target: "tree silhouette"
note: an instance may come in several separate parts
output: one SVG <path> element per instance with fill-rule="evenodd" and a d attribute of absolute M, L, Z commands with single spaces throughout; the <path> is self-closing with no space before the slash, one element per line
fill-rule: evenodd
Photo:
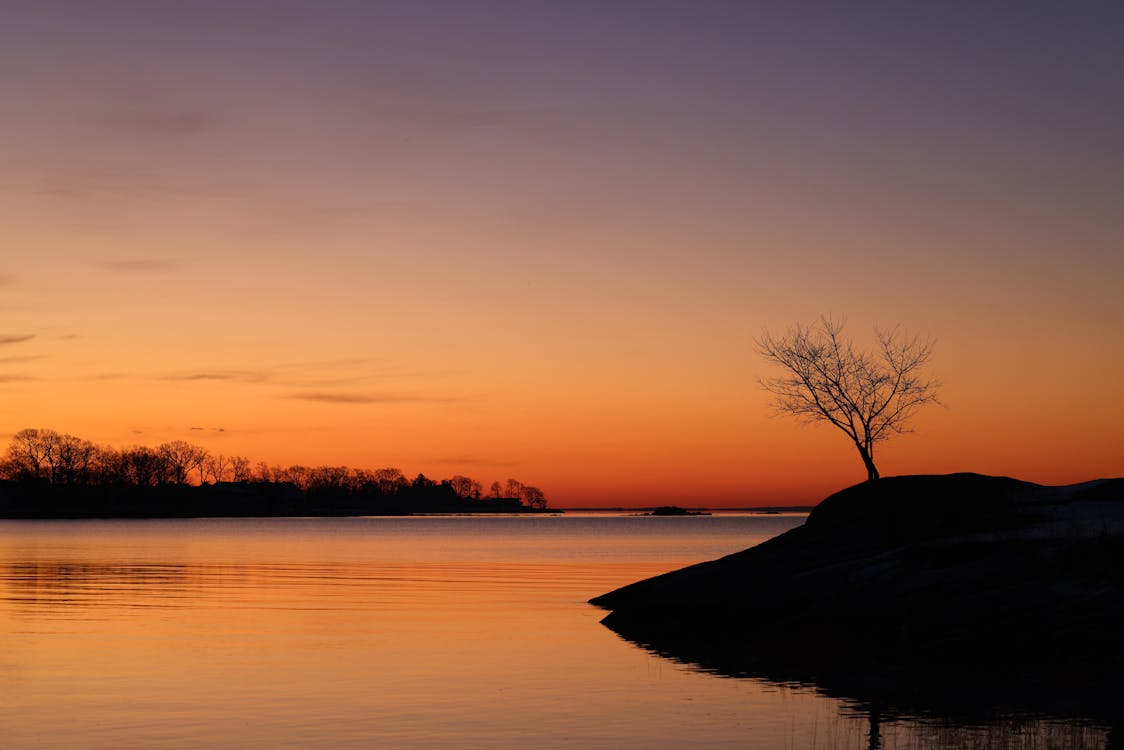
<path fill-rule="evenodd" d="M 224 482 L 231 468 L 231 460 L 223 454 L 213 454 L 206 457 L 198 468 L 200 476 L 200 484 L 205 483 L 208 477 L 215 483 Z"/>
<path fill-rule="evenodd" d="M 529 508 L 545 509 L 546 505 L 546 501 L 545 496 L 541 489 L 533 486 L 523 485 L 521 489 L 521 499 Z"/>
<path fill-rule="evenodd" d="M 181 440 L 170 441 L 157 447 L 157 452 L 166 460 L 171 476 L 171 481 L 176 484 L 185 484 L 190 473 L 200 468 L 209 455 L 207 451 L 201 447 L 193 445 Z"/>
<path fill-rule="evenodd" d="M 51 465 L 52 459 L 51 455 L 53 439 L 58 434 L 53 431 L 30 428 L 18 431 L 13 437 L 7 453 L 5 470 L 8 475 L 29 478 L 50 478 L 52 473 Z"/>
<path fill-rule="evenodd" d="M 99 448 L 89 441 L 69 434 L 63 434 L 47 429 L 22 429 L 13 436 L 5 461 L 4 473 L 11 476 L 35 479 L 45 479 L 53 484 L 67 484 L 82 483 L 88 479 L 98 458 Z"/>
<path fill-rule="evenodd" d="M 157 450 L 144 446 L 136 446 L 122 450 L 119 456 L 118 473 L 121 483 L 140 487 L 156 486 L 170 482 L 172 473 L 165 455 Z"/>
<path fill-rule="evenodd" d="M 235 455 L 230 458 L 230 476 L 232 482 L 244 482 L 250 480 L 252 475 L 249 458 L 239 455 Z"/>
<path fill-rule="evenodd" d="M 845 433 L 857 448 L 870 481 L 880 477 L 874 461 L 874 445 L 892 436 L 910 431 L 909 420 L 925 404 L 938 403 L 939 381 L 925 376 L 923 372 L 931 357 L 932 341 L 902 335 L 897 328 L 886 331 L 876 330 L 877 348 L 874 352 L 862 351 L 842 335 L 844 324 L 822 316 L 818 322 L 809 326 L 797 325 L 778 338 L 766 332 L 756 341 L 758 354 L 787 371 L 778 377 L 760 379 L 760 385 L 774 396 L 773 405 L 778 413 L 791 415 L 808 422 L 826 421 Z"/>
<path fill-rule="evenodd" d="M 454 491 L 459 497 L 467 499 L 471 498 L 475 499 L 479 499 L 482 488 L 480 482 L 463 475 L 455 475 L 448 480 Z"/>
<path fill-rule="evenodd" d="M 520 481 L 510 478 L 506 480 L 504 487 L 504 497 L 513 498 L 520 498 L 522 495 L 523 485 Z"/>
<path fill-rule="evenodd" d="M 388 496 L 393 495 L 401 489 L 409 484 L 408 480 L 399 469 L 391 467 L 377 469 L 372 473 L 381 493 Z"/>
<path fill-rule="evenodd" d="M 437 481 L 419 473 L 412 482 L 397 468 L 370 470 L 331 465 L 283 467 L 262 462 L 253 467 L 247 457 L 211 454 L 205 449 L 177 439 L 152 448 L 141 445 L 117 449 L 98 445 L 82 438 L 46 429 L 23 429 L 13 435 L 7 451 L 0 455 L 0 518 L 149 517 L 212 515 L 381 515 L 426 512 L 516 512 L 521 508 L 542 512 L 547 506 L 543 491 L 513 479 L 507 481 L 508 496 L 500 497 L 501 484 L 494 484 L 494 497 L 483 501 L 481 483 L 463 474 Z M 187 486 L 198 472 L 198 486 Z"/>

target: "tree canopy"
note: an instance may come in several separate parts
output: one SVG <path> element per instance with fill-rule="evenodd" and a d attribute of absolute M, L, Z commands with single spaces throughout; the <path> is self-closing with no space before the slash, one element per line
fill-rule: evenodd
<path fill-rule="evenodd" d="M 898 328 L 876 331 L 877 345 L 873 351 L 860 350 L 843 334 L 844 324 L 822 316 L 817 322 L 807 326 L 798 324 L 778 337 L 765 331 L 757 341 L 758 354 L 784 371 L 781 375 L 758 380 L 762 387 L 773 395 L 773 405 L 778 413 L 790 415 L 807 422 L 825 421 L 845 433 L 857 448 L 870 481 L 880 477 L 874 459 L 874 446 L 892 436 L 911 431 L 910 420 L 923 405 L 940 403 L 937 396 L 941 382 L 925 374 L 934 347 L 931 340 L 904 334 Z"/>
<path fill-rule="evenodd" d="M 29 428 L 16 432 L 0 462 L 0 480 L 6 483 L 0 494 L 0 516 L 133 515 L 368 515 L 420 512 L 508 512 L 547 509 L 543 491 L 510 478 L 490 497 L 482 497 L 482 483 L 464 475 L 436 481 L 420 473 L 411 481 L 398 468 L 356 469 L 345 466 L 280 466 L 260 462 L 254 467 L 244 456 L 215 454 L 180 439 L 154 447 L 140 446 L 113 448 L 52 430 Z"/>

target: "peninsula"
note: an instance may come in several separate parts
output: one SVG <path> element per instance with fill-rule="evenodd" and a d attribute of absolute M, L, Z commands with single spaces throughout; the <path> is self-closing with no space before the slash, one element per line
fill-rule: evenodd
<path fill-rule="evenodd" d="M 729 674 L 748 673 L 778 665 L 814 670 L 878 669 L 898 671 L 971 668 L 1012 673 L 1058 671 L 1084 678 L 1118 669 L 1124 658 L 1124 479 L 1106 479 L 1055 488 L 1003 477 L 955 474 L 882 478 L 845 489 L 820 502 L 802 526 L 742 552 L 641 581 L 591 599 L 591 603 L 612 611 L 602 622 L 627 638 L 655 650 Z"/>

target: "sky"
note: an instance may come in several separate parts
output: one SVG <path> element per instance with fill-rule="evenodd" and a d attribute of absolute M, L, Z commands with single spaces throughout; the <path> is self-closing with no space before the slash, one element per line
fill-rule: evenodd
<path fill-rule="evenodd" d="M 898 326 L 936 341 L 931 368 L 945 404 L 918 413 L 913 432 L 879 446 L 882 475 L 976 471 L 1056 485 L 1124 474 L 1124 44 L 1124 6 L 1117 3 L 851 2 L 468 2 L 0 0 L 0 442 L 23 427 L 47 427 L 117 447 L 181 439 L 267 463 L 399 468 L 409 475 L 515 478 L 542 488 L 553 506 L 685 504 L 717 507 L 809 503 L 866 477 L 860 458 L 841 433 L 775 416 L 757 379 L 776 374 L 755 352 L 755 338 L 831 314 L 864 346 L 876 327 Z"/>

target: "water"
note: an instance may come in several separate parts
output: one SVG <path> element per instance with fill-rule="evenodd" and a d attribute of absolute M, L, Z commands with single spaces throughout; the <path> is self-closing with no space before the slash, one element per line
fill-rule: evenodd
<path fill-rule="evenodd" d="M 648 653 L 598 625 L 604 613 L 584 601 L 627 582 L 748 547 L 803 522 L 802 516 L 724 516 L 678 518 L 572 515 L 560 517 L 433 517 L 429 518 L 0 522 L 0 746 L 16 748 L 372 748 L 675 748 L 849 748 L 869 745 L 869 718 L 860 706 L 807 686 L 722 677 Z M 1102 747 L 1107 730 L 1099 725 L 1030 718 L 984 728 L 886 716 L 877 738 L 884 747 Z"/>

